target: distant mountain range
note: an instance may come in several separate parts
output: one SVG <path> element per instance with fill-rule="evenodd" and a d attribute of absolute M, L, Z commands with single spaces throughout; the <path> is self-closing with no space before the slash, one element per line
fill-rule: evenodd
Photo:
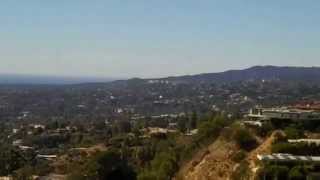
<path fill-rule="evenodd" d="M 210 73 L 194 75 L 173 77 L 163 78 L 160 80 L 166 80 L 171 82 L 182 83 L 223 83 L 244 81 L 257 80 L 273 80 L 288 81 L 320 83 L 320 67 L 289 67 L 267 66 L 255 66 L 250 68 L 242 70 L 233 70 L 217 73 Z"/>
<path fill-rule="evenodd" d="M 255 66 L 250 68 L 241 70 L 231 70 L 223 72 L 215 73 L 208 73 L 202 74 L 181 76 L 161 78 L 155 79 L 142 79 L 136 78 L 127 80 L 115 81 L 115 79 L 102 78 L 74 77 L 64 77 L 46 76 L 24 75 L 12 75 L 0 74 L 0 84 L 63 84 L 81 84 L 85 83 L 92 84 L 101 84 L 108 83 L 112 82 L 112 84 L 125 84 L 130 83 L 132 84 L 141 83 L 152 80 L 160 80 L 167 81 L 175 83 L 225 83 L 245 81 L 258 80 L 270 80 L 289 81 L 302 82 L 315 83 L 320 84 L 320 67 L 290 67 L 268 66 Z"/>

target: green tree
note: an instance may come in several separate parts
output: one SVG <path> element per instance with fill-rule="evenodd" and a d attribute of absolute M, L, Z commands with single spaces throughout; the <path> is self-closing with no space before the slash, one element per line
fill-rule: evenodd
<path fill-rule="evenodd" d="M 199 126 L 198 129 L 198 133 L 196 139 L 196 143 L 206 143 L 209 141 L 211 141 L 218 136 L 223 128 L 227 125 L 227 120 L 226 122 L 225 118 L 219 116 L 212 119 L 210 119 L 206 121 L 202 121 Z"/>
<path fill-rule="evenodd" d="M 135 180 L 136 178 L 136 174 L 126 161 L 121 158 L 121 154 L 116 151 L 112 150 L 105 152 L 99 154 L 93 158 L 79 170 L 79 169 L 75 170 L 69 177 L 69 179 L 80 179 L 78 180 L 86 179 L 84 180 L 91 179 L 108 180 L 112 179 L 131 180 Z"/>
<path fill-rule="evenodd" d="M 195 111 L 193 111 L 189 122 L 189 129 L 195 129 L 197 127 L 197 123 L 198 119 L 197 112 Z"/>
<path fill-rule="evenodd" d="M 303 138 L 304 136 L 304 135 L 303 131 L 298 129 L 294 127 L 287 127 L 284 131 L 288 139 L 294 139 Z"/>
<path fill-rule="evenodd" d="M 247 130 L 243 128 L 238 128 L 235 133 L 234 136 L 234 138 L 236 142 L 240 147 L 241 148 L 246 150 L 250 150 L 252 148 L 257 144 L 256 140 L 251 133 Z"/>
<path fill-rule="evenodd" d="M 0 176 L 5 176 L 11 174 L 16 170 L 17 170 L 22 167 L 26 164 L 26 161 L 22 155 L 18 152 L 11 148 L 5 147 L 0 147 Z"/>
<path fill-rule="evenodd" d="M 156 154 L 155 158 L 151 162 L 151 166 L 150 168 L 143 171 L 138 177 L 139 180 L 168 180 L 172 179 L 172 178 L 177 170 L 178 170 L 178 166 L 176 154 L 172 151 L 169 150 L 169 151 Z"/>
<path fill-rule="evenodd" d="M 297 166 L 293 168 L 292 168 L 289 173 L 289 176 L 290 180 L 305 180 L 306 175 L 305 175 L 303 167 Z"/>
<path fill-rule="evenodd" d="M 288 178 L 288 174 L 289 170 L 288 167 L 284 166 L 272 165 L 268 165 L 266 166 L 258 172 L 259 179 L 274 179 L 279 180 L 286 179 Z"/>
<path fill-rule="evenodd" d="M 182 133 L 185 133 L 187 130 L 187 119 L 183 117 L 179 117 L 177 122 L 178 128 Z"/>

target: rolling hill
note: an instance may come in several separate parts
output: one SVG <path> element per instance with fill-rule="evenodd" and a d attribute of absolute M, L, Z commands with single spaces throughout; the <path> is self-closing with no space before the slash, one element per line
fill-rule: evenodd
<path fill-rule="evenodd" d="M 242 70 L 233 70 L 217 73 L 211 73 L 195 75 L 174 77 L 162 78 L 162 80 L 166 80 L 171 82 L 184 83 L 223 83 L 244 81 L 257 80 L 274 80 L 287 81 L 306 82 L 320 83 L 320 67 L 289 67 L 267 66 L 255 66 L 250 68 Z"/>

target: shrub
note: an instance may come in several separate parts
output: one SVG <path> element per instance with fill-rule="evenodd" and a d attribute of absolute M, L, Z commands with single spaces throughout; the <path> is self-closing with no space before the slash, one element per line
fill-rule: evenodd
<path fill-rule="evenodd" d="M 87 162 L 84 166 L 79 168 L 80 169 L 75 169 L 75 171 L 69 175 L 68 179 L 72 180 L 75 179 L 79 180 L 84 179 L 117 179 L 134 180 L 136 179 L 136 175 L 132 168 L 128 165 L 128 162 L 127 162 L 121 158 L 121 156 L 118 152 L 114 151 L 108 151 L 106 152 L 100 153 L 98 154 Z"/>
<path fill-rule="evenodd" d="M 258 172 L 258 175 L 259 179 L 287 179 L 288 174 L 289 170 L 289 168 L 285 166 L 269 165 L 267 166 L 266 166 Z"/>
<path fill-rule="evenodd" d="M 263 126 L 258 128 L 257 130 L 257 134 L 260 136 L 264 137 L 268 135 L 269 135 L 270 131 L 271 133 L 274 128 L 272 124 L 270 123 L 265 123 Z"/>
<path fill-rule="evenodd" d="M 240 162 L 246 158 L 247 154 L 245 151 L 240 150 L 240 151 L 235 154 L 232 158 L 232 160 L 239 163 Z"/>
<path fill-rule="evenodd" d="M 303 138 L 304 136 L 304 135 L 303 131 L 298 129 L 294 127 L 287 127 L 284 131 L 288 139 L 294 139 Z"/>
<path fill-rule="evenodd" d="M 303 167 L 297 166 L 293 168 L 292 168 L 289 173 L 289 176 L 290 180 L 305 180 L 306 175 L 305 175 Z"/>
<path fill-rule="evenodd" d="M 205 121 L 200 124 L 198 128 L 199 130 L 196 141 L 199 142 L 207 143 L 208 141 L 212 141 L 212 139 L 218 137 L 216 136 L 220 135 L 221 130 L 226 126 L 228 122 L 222 117 L 215 117 L 214 119 Z"/>
<path fill-rule="evenodd" d="M 167 152 L 162 152 L 158 154 L 156 154 L 155 158 L 151 162 L 151 167 L 144 170 L 139 174 L 138 179 L 141 180 L 151 180 L 155 179 L 158 180 L 164 180 L 171 179 L 173 176 L 176 171 L 177 173 L 178 167 L 176 155 L 174 152 L 169 151 Z"/>
<path fill-rule="evenodd" d="M 249 131 L 243 128 L 238 128 L 235 133 L 234 135 L 234 139 L 236 142 L 242 149 L 249 150 L 256 146 L 257 143 L 255 138 L 253 136 Z"/>

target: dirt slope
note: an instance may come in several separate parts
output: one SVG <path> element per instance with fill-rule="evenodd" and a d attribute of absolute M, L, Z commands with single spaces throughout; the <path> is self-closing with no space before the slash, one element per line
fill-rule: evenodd
<path fill-rule="evenodd" d="M 178 175 L 176 179 L 195 180 L 225 180 L 229 178 L 233 170 L 235 163 L 231 160 L 231 156 L 237 151 L 236 145 L 234 143 L 228 142 L 223 138 L 218 138 L 215 142 L 208 147 L 204 149 L 200 152 L 196 154 L 192 161 L 182 168 Z"/>
<path fill-rule="evenodd" d="M 251 171 L 251 176 L 250 174 L 251 179 L 255 179 L 254 178 L 259 167 L 258 168 L 257 161 L 257 155 L 262 154 L 270 154 L 271 152 L 271 148 L 272 144 L 276 138 L 276 134 L 281 133 L 279 134 L 283 134 L 283 132 L 281 131 L 275 131 L 269 136 L 271 137 L 266 138 L 255 150 L 251 151 L 248 155 L 247 160 L 249 163 L 249 167 Z"/>
<path fill-rule="evenodd" d="M 235 143 L 231 142 L 227 140 L 222 137 L 220 137 L 212 144 L 206 148 L 197 153 L 192 160 L 192 161 L 183 166 L 178 174 L 175 179 L 178 180 L 229 180 L 232 174 L 239 165 L 232 160 L 232 156 L 236 154 L 239 150 Z M 272 144 L 276 136 L 275 135 L 280 131 L 274 131 L 271 136 L 265 139 L 258 138 L 259 146 L 255 149 L 248 153 L 246 160 L 249 164 L 250 171 L 250 179 L 254 179 L 258 166 L 256 163 L 258 154 L 266 154 L 270 153 Z"/>

